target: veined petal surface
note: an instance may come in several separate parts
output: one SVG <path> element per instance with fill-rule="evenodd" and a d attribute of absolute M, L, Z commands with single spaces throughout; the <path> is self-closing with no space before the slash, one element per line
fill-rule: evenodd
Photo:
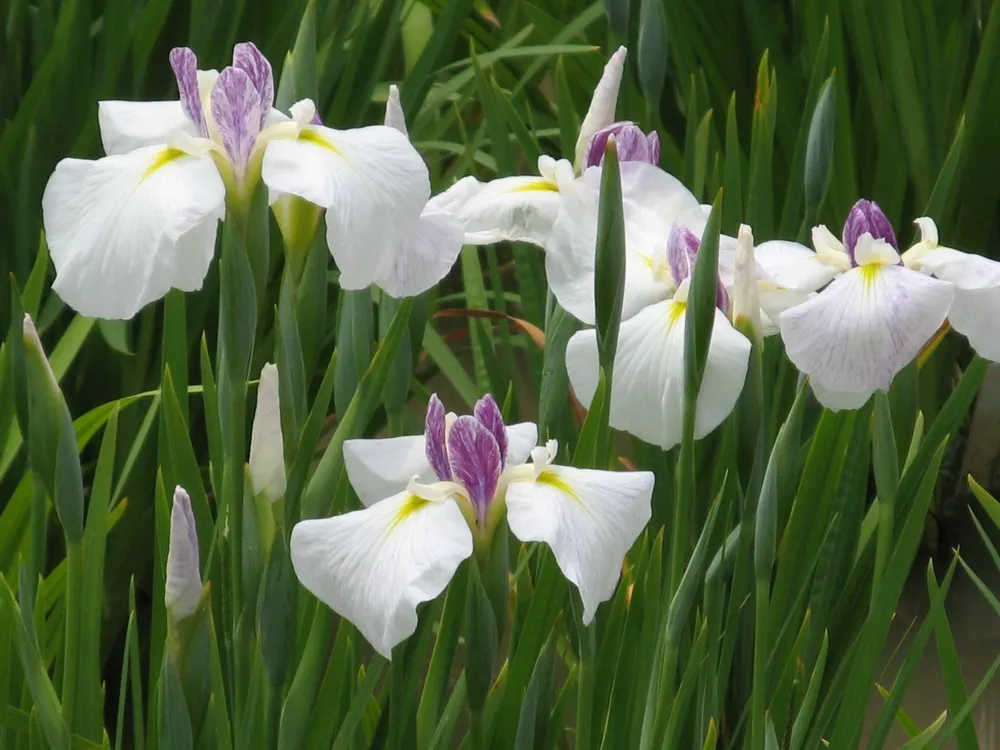
<path fill-rule="evenodd" d="M 954 286 L 909 269 L 894 265 L 869 265 L 855 268 L 838 277 L 830 286 L 808 301 L 783 312 L 780 318 L 781 332 L 788 356 L 800 371 L 809 376 L 820 402 L 832 409 L 842 408 L 840 399 L 824 404 L 824 393 L 854 393 L 862 403 L 877 390 L 887 390 L 896 374 L 915 357 L 944 321 L 954 297 Z"/>
<path fill-rule="evenodd" d="M 506 491 L 507 516 L 510 529 L 523 542 L 544 542 L 551 548 L 561 571 L 579 590 L 584 606 L 583 622 L 588 625 L 595 615 L 598 605 L 612 596 L 619 578 L 624 557 L 651 517 L 651 500 L 654 478 L 651 472 L 616 472 L 580 469 L 549 465 L 534 480 L 511 482 Z"/>
<path fill-rule="evenodd" d="M 432 483 L 438 479 L 426 456 L 426 440 L 424 434 L 403 437 L 346 440 L 343 447 L 345 464 L 350 482 L 362 503 L 367 506 L 405 490 L 410 480 L 416 476 L 421 483 Z"/>
<path fill-rule="evenodd" d="M 456 217 L 464 228 L 466 244 L 483 245 L 506 241 L 522 241 L 545 247 L 559 210 L 560 202 L 559 189 L 555 181 L 544 177 L 515 176 L 501 178 L 479 185 L 477 190 L 472 190 L 472 183 L 461 181 L 447 191 L 455 191 L 461 185 L 467 199 L 455 210 Z"/>
<path fill-rule="evenodd" d="M 217 224 L 224 214 L 225 187 L 210 156 L 193 156 L 165 146 L 151 146 L 93 161 L 66 159 L 58 164 L 45 189 L 42 202 L 45 230 L 57 277 L 52 287 L 72 308 L 87 316 L 109 319 L 128 319 L 145 305 L 162 297 L 172 287 L 188 290 L 199 289 L 213 257 Z"/>
<path fill-rule="evenodd" d="M 686 304 L 674 301 L 664 301 L 648 307 L 621 324 L 611 392 L 610 426 L 628 432 L 650 443 L 669 449 L 681 441 L 684 397 L 684 335 Z M 743 388 L 749 361 L 750 342 L 732 326 L 722 311 L 716 310 L 709 352 L 696 412 L 695 437 L 699 439 L 711 432 L 731 413 Z M 599 372 L 596 333 L 591 329 L 575 333 L 567 346 L 566 361 L 570 380 L 580 402 L 589 407 L 596 389 Z"/>
<path fill-rule="evenodd" d="M 452 214 L 425 210 L 412 225 L 410 233 L 396 249 L 392 266 L 374 279 L 375 285 L 397 298 L 415 296 L 431 288 L 447 275 L 457 260 L 463 244 L 464 232 L 460 223 Z"/>
<path fill-rule="evenodd" d="M 269 141 L 263 158 L 262 178 L 270 189 L 295 195 L 326 209 L 327 241 L 340 271 L 340 286 L 346 290 L 362 289 L 393 272 L 398 248 L 407 241 L 430 195 L 429 176 L 424 162 L 405 135 L 390 127 L 373 126 L 350 130 L 336 130 L 315 124 L 304 127 L 297 139 L 276 138 Z"/>
<path fill-rule="evenodd" d="M 777 284 L 783 287 L 804 292 L 813 292 L 829 284 L 842 270 L 823 261 L 814 250 L 795 242 L 780 240 L 772 240 L 759 244 L 755 249 L 755 260 Z"/>
<path fill-rule="evenodd" d="M 361 510 L 325 519 L 301 521 L 293 528 L 290 545 L 292 564 L 299 581 L 316 597 L 336 612 L 352 622 L 381 656 L 391 658 L 391 650 L 415 631 L 418 621 L 416 610 L 418 604 L 436 598 L 446 587 L 460 564 L 473 553 L 473 537 L 462 512 L 453 500 L 427 501 L 402 492 Z"/>

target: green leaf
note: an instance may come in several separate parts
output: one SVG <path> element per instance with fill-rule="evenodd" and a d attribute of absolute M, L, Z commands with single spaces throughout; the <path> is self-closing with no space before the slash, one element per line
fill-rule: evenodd
<path fill-rule="evenodd" d="M 638 67 L 640 84 L 645 97 L 648 111 L 658 113 L 668 65 L 667 32 L 664 16 L 664 4 L 659 0 L 641 0 L 639 24 L 638 49 Z"/>
<path fill-rule="evenodd" d="M 833 163 L 836 101 L 835 76 L 831 75 L 823 85 L 812 115 L 806 148 L 804 179 L 804 196 L 807 217 L 816 216 L 821 208 L 829 186 Z"/>
<path fill-rule="evenodd" d="M 624 293 L 626 257 L 624 208 L 617 148 L 613 139 L 608 138 L 601 175 L 600 200 L 598 213 L 595 268 L 595 315 L 600 365 L 608 380 L 612 380 L 614 360 L 616 354 Z"/>
<path fill-rule="evenodd" d="M 180 680 L 170 657 L 165 652 L 158 688 L 157 725 L 158 747 L 180 750 L 194 749 L 194 742 L 188 708 Z"/>

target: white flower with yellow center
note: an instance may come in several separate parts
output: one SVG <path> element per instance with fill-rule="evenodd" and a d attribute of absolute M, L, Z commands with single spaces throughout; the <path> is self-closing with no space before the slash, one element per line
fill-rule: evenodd
<path fill-rule="evenodd" d="M 535 448 L 537 429 L 530 422 L 506 427 L 492 396 L 478 401 L 471 416 L 448 415 L 435 395 L 428 406 L 424 436 L 346 441 L 343 452 L 350 481 L 366 508 L 331 518 L 299 522 L 291 535 L 291 556 L 296 576 L 310 592 L 356 626 L 377 651 L 389 659 L 392 649 L 417 629 L 417 604 L 435 598 L 444 590 L 462 562 L 472 556 L 476 545 L 488 545 L 504 512 L 511 530 L 520 541 L 547 543 L 564 575 L 578 588 L 584 605 L 583 622 L 590 623 L 599 604 L 613 596 L 625 555 L 650 518 L 653 475 L 648 472 L 617 472 L 579 469 L 554 465 L 556 441 Z"/>

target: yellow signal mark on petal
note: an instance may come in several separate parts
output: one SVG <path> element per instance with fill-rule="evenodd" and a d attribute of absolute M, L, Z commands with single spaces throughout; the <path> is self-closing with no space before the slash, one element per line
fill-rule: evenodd
<path fill-rule="evenodd" d="M 386 535 L 389 534 L 419 511 L 431 502 L 411 494 L 403 503 L 397 511 L 395 516 L 389 526 Z"/>
<path fill-rule="evenodd" d="M 668 331 L 679 321 L 682 319 L 686 311 L 686 303 L 674 301 L 668 306 Z"/>
<path fill-rule="evenodd" d="M 168 147 L 161 151 L 143 173 L 141 180 L 145 180 L 166 165 L 174 161 L 187 155 L 185 151 L 172 147 Z"/>
<path fill-rule="evenodd" d="M 299 134 L 298 139 L 305 142 L 312 143 L 326 149 L 343 158 L 345 158 L 343 153 L 332 143 L 328 140 L 322 137 L 316 130 L 306 127 Z"/>
<path fill-rule="evenodd" d="M 539 179 L 511 189 L 509 192 L 514 193 L 540 191 L 558 192 L 558 188 L 555 183 L 549 180 Z"/>
<path fill-rule="evenodd" d="M 585 507 L 581 499 L 573 487 L 555 473 L 550 471 L 544 471 L 537 477 L 536 482 L 553 488 L 562 493 L 567 495 L 577 502 L 581 507 Z"/>
<path fill-rule="evenodd" d="M 870 290 L 876 279 L 882 266 L 881 264 L 866 264 L 859 266 L 859 268 L 867 290 Z"/>

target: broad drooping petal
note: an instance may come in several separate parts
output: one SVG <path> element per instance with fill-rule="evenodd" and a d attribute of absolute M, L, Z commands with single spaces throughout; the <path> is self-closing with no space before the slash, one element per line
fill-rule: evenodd
<path fill-rule="evenodd" d="M 473 537 L 462 512 L 453 500 L 431 501 L 420 499 L 405 491 L 364 509 L 325 519 L 301 521 L 293 528 L 290 545 L 293 568 L 300 582 L 321 601 L 354 624 L 379 654 L 390 659 L 392 649 L 415 631 L 418 622 L 416 608 L 419 603 L 434 599 L 444 590 L 460 564 L 473 553 Z"/>
<path fill-rule="evenodd" d="M 800 371 L 809 376 L 818 400 L 830 409 L 853 408 L 862 405 L 877 390 L 887 390 L 896 374 L 913 359 L 945 320 L 954 295 L 953 285 L 899 266 L 870 264 L 857 267 L 840 276 L 814 298 L 781 313 L 780 328 L 788 356 Z"/>
<path fill-rule="evenodd" d="M 214 253 L 217 224 L 224 214 L 225 187 L 212 160 L 208 155 L 193 156 L 169 147 L 153 146 L 93 161 L 66 159 L 60 162 L 46 187 L 42 204 L 47 241 L 57 273 L 53 288 L 65 302 L 83 315 L 108 319 L 129 319 L 143 306 L 164 296 L 172 287 L 191 292 L 201 286 Z"/>
<path fill-rule="evenodd" d="M 184 112 L 179 101 L 143 102 L 115 101 L 101 101 L 98 105 L 99 130 L 106 155 L 123 154 L 141 147 L 166 144 L 175 132 L 185 132 L 192 136 L 197 135 L 197 129 Z"/>
<path fill-rule="evenodd" d="M 249 466 L 255 495 L 264 495 L 269 501 L 274 502 L 283 499 L 286 487 L 286 478 L 279 406 L 279 372 L 274 364 L 266 363 L 261 372 L 258 388 L 256 409 L 253 420 L 249 458 Z"/>
<path fill-rule="evenodd" d="M 611 392 L 610 426 L 628 432 L 650 443 L 669 449 L 681 441 L 684 395 L 685 302 L 664 301 L 647 307 L 621 324 Z M 707 362 L 696 410 L 695 438 L 700 439 L 716 428 L 732 411 L 742 390 L 747 371 L 751 346 L 749 341 L 731 326 L 725 314 L 716 309 Z M 590 329 L 574 334 L 567 347 L 566 362 L 571 383 L 580 402 L 589 407 L 596 390 L 599 372 L 596 332 Z"/>
<path fill-rule="evenodd" d="M 199 548 L 196 526 L 189 495 L 181 486 L 175 488 L 171 516 L 170 534 L 165 577 L 165 604 L 167 609 L 176 620 L 182 620 L 192 615 L 199 605 L 203 588 L 200 573 Z"/>
<path fill-rule="evenodd" d="M 511 530 L 522 542 L 544 542 L 551 548 L 561 571 L 578 588 L 584 605 L 583 621 L 586 625 L 592 621 L 598 606 L 612 596 L 619 577 L 624 557 L 651 518 L 651 500 L 654 478 L 651 472 L 616 472 L 579 469 L 548 465 L 540 472 L 535 480 L 511 482 L 506 491 L 507 518 Z"/>
<path fill-rule="evenodd" d="M 414 225 L 424 208 L 430 193 L 429 176 L 424 162 L 405 136 L 393 128 L 376 126 L 340 131 L 317 125 L 306 125 L 297 139 L 277 138 L 269 141 L 263 159 L 262 176 L 269 189 L 297 196 L 326 209 L 327 242 L 340 271 L 340 287 L 350 290 L 363 289 L 394 274 L 400 246 L 410 240 Z"/>
<path fill-rule="evenodd" d="M 588 149 L 592 139 L 597 132 L 613 124 L 616 118 L 617 101 L 627 53 L 627 49 L 622 45 L 612 56 L 606 64 L 601 78 L 596 87 L 590 104 L 581 126 L 576 146 L 574 163 L 577 169 L 582 172 L 586 163 Z"/>
<path fill-rule="evenodd" d="M 486 183 L 459 182 L 444 194 L 450 199 L 461 194 L 463 198 L 455 208 L 456 217 L 465 230 L 465 244 L 482 245 L 506 241 L 521 241 L 547 247 L 550 234 L 560 208 L 560 186 L 572 180 L 572 168 L 566 160 L 557 161 L 543 154 L 538 160 L 539 176 L 520 176 L 499 178 Z"/>
<path fill-rule="evenodd" d="M 626 237 L 626 276 L 622 315 L 626 319 L 646 306 L 670 296 L 677 286 L 668 274 L 656 273 L 657 258 L 664 255 L 668 238 L 675 223 L 687 226 L 690 221 L 703 222 L 703 211 L 696 198 L 677 179 L 655 166 L 638 161 L 620 164 Z M 593 324 L 595 319 L 594 300 L 594 276 L 601 173 L 603 167 L 590 167 L 584 175 L 563 190 L 564 200 L 545 255 L 547 277 L 551 288 L 562 307 L 584 323 Z"/>
<path fill-rule="evenodd" d="M 344 444 L 344 460 L 350 482 L 362 503 L 367 506 L 405 490 L 413 476 L 422 484 L 434 483 L 439 477 L 431 466 L 426 455 L 427 443 L 424 435 L 391 438 L 346 440 Z M 519 465 L 527 460 L 537 441 L 537 425 L 526 422 L 507 426 L 508 447 L 508 464 Z"/>
<path fill-rule="evenodd" d="M 967 337 L 974 350 L 982 356 L 993 361 L 1000 361 L 1000 335 L 995 324 L 1000 318 L 1000 263 L 981 256 L 938 245 L 938 233 L 933 221 L 927 217 L 916 220 L 921 229 L 922 239 L 917 246 L 903 254 L 904 264 L 956 285 L 955 298 L 949 311 L 949 322 L 954 329 Z"/>

